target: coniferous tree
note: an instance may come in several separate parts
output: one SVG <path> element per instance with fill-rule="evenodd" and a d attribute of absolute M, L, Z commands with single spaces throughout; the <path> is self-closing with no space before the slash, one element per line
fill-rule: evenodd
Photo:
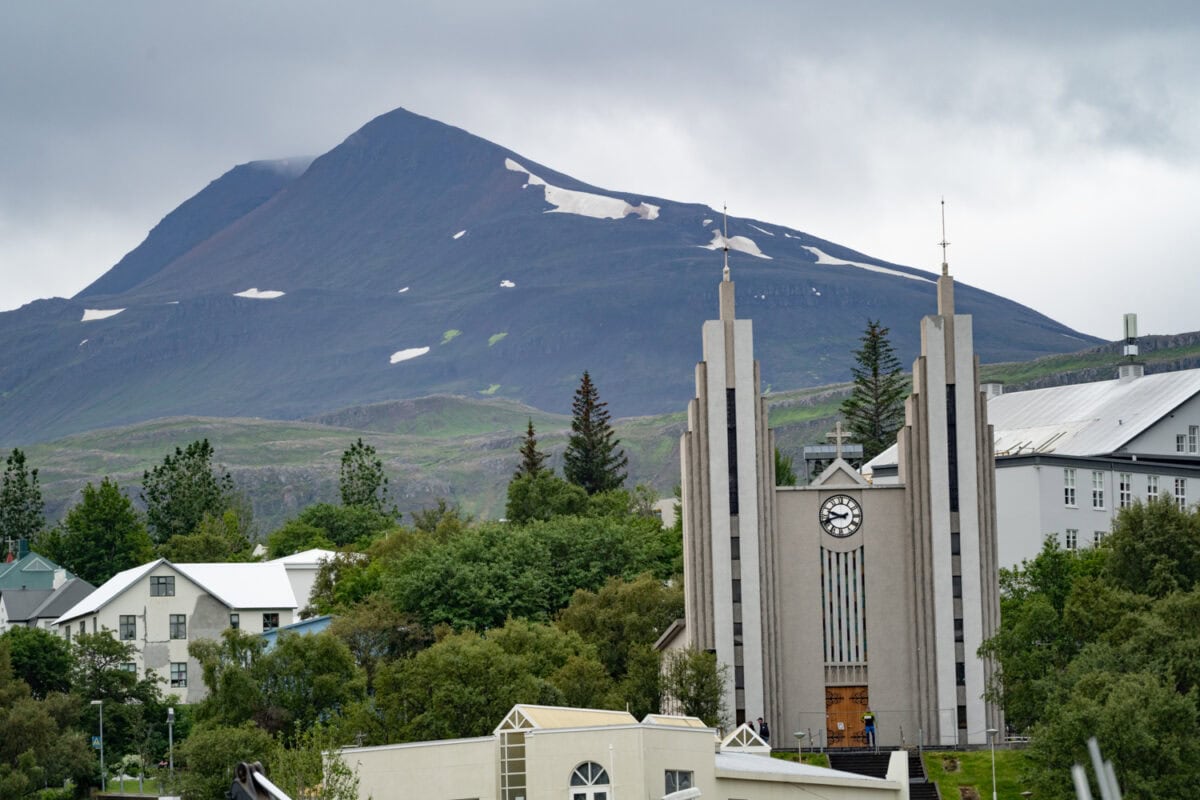
<path fill-rule="evenodd" d="M 7 458 L 0 488 L 0 540 L 32 539 L 44 526 L 43 509 L 44 505 L 39 485 L 37 469 L 28 469 L 24 453 L 15 447 Z"/>
<path fill-rule="evenodd" d="M 856 366 L 852 368 L 854 387 L 850 396 L 843 401 L 841 409 L 853 438 L 863 445 L 863 460 L 869 460 L 893 444 L 904 419 L 904 401 L 909 389 L 908 380 L 902 371 L 888 337 L 889 330 L 877 321 L 868 320 L 867 328 L 860 340 L 863 346 L 855 352 Z"/>
<path fill-rule="evenodd" d="M 625 469 L 628 460 L 611 427 L 606 403 L 599 400 L 598 393 L 586 370 L 573 400 L 572 432 L 564 456 L 564 475 L 568 481 L 584 488 L 589 495 L 621 488 L 626 477 Z"/>
<path fill-rule="evenodd" d="M 213 465 L 214 451 L 207 439 L 194 441 L 183 449 L 176 447 L 174 454 L 167 455 L 161 464 L 143 474 L 142 499 L 146 506 L 147 525 L 156 543 L 163 544 L 173 536 L 193 534 L 206 515 L 221 516 L 234 502 L 234 483 L 229 473 L 216 471 Z"/>
<path fill-rule="evenodd" d="M 380 514 L 397 516 L 397 511 L 390 504 L 388 481 L 383 468 L 383 463 L 373 446 L 365 443 L 360 438 L 342 453 L 339 484 L 342 502 L 344 506 L 370 509 Z"/>
<path fill-rule="evenodd" d="M 528 421 L 527 432 L 520 449 L 521 462 L 514 474 L 514 479 L 525 477 L 535 477 L 545 469 L 545 463 L 548 455 L 538 449 L 534 426 L 531 417 Z"/>
<path fill-rule="evenodd" d="M 797 477 L 794 470 L 794 462 L 792 457 L 784 455 L 777 446 L 774 451 L 774 458 L 776 478 L 775 480 L 776 486 L 796 486 L 798 481 Z"/>

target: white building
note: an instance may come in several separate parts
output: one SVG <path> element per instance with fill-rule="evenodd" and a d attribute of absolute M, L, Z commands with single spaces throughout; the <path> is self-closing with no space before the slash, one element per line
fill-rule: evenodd
<path fill-rule="evenodd" d="M 999 564 L 1009 567 L 1036 556 L 1048 536 L 1054 534 L 1067 550 L 1096 544 L 1107 534 L 1119 509 L 1164 494 L 1186 508 L 1200 500 L 1200 369 L 1145 375 L 1138 364 L 1122 364 L 1118 379 L 1011 393 L 990 392 L 987 414 L 994 430 Z M 878 455 L 868 466 L 877 484 L 895 481 L 895 448 Z"/>
<path fill-rule="evenodd" d="M 163 558 L 119 573 L 56 620 L 56 629 L 68 640 L 74 635 L 105 630 L 134 645 L 134 660 L 125 667 L 141 676 L 152 670 L 165 681 L 166 691 L 188 704 L 203 699 L 207 692 L 200 677 L 200 665 L 188 655 L 188 643 L 197 639 L 217 639 L 228 627 L 258 633 L 293 623 L 307 602 L 321 558 L 335 555 L 326 551 L 312 551 L 265 563 L 209 563 L 175 564 Z"/>
<path fill-rule="evenodd" d="M 365 800 L 454 800 L 466 797 L 505 800 L 609 800 L 616 798 L 739 798 L 743 800 L 772 800 L 797 797 L 816 797 L 831 800 L 905 800 L 909 797 L 907 752 L 897 750 L 891 757 L 886 778 L 876 778 L 770 758 L 770 749 L 745 725 L 723 739 L 695 717 L 650 715 L 640 722 L 627 712 L 516 705 L 489 737 L 345 748 L 340 754 L 359 777 L 359 797 Z"/>

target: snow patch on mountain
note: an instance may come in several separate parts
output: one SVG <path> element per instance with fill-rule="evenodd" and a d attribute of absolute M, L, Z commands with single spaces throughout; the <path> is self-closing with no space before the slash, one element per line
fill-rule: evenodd
<path fill-rule="evenodd" d="M 81 322 L 95 321 L 105 319 L 116 315 L 127 309 L 119 308 L 117 309 L 85 309 L 81 318 Z"/>
<path fill-rule="evenodd" d="M 452 237 L 452 239 L 456 240 L 464 236 L 467 231 L 465 229 L 455 233 Z"/>
<path fill-rule="evenodd" d="M 755 242 L 748 237 L 740 236 L 726 237 L 718 230 L 713 230 L 713 240 L 707 245 L 699 245 L 705 249 L 713 250 L 724 249 L 727 245 L 729 249 L 746 253 L 761 258 L 771 260 L 770 256 L 764 254 Z"/>
<path fill-rule="evenodd" d="M 253 299 L 275 299 L 284 295 L 286 292 L 275 290 L 259 290 L 256 286 L 240 292 L 236 293 L 232 296 Z"/>
<path fill-rule="evenodd" d="M 516 284 L 513 281 L 505 279 L 500 282 L 500 288 L 515 288 Z"/>
<path fill-rule="evenodd" d="M 428 346 L 422 347 L 410 348 L 394 352 L 390 357 L 390 364 L 394 364 L 421 356 L 428 353 L 432 349 Z"/>
<path fill-rule="evenodd" d="M 398 290 L 398 293 L 404 293 L 408 292 L 410 287 L 406 286 Z"/>
<path fill-rule="evenodd" d="M 817 264 L 822 265 L 850 266 L 881 273 L 929 283 L 935 282 L 923 277 L 876 265 L 834 258 L 814 246 L 801 246 L 817 257 Z"/>
<path fill-rule="evenodd" d="M 655 220 L 658 216 L 661 207 L 644 202 L 634 206 L 621 199 L 597 194 L 566 189 L 549 184 L 512 159 L 507 157 L 505 164 L 507 170 L 526 173 L 529 181 L 522 187 L 534 186 L 543 186 L 545 201 L 556 207 L 545 212 L 569 213 L 599 219 L 621 219 L 633 213 L 642 219 Z"/>
<path fill-rule="evenodd" d="M 711 219 L 704 219 L 702 222 L 702 226 L 706 227 L 714 221 Z"/>
<path fill-rule="evenodd" d="M 749 223 L 749 226 L 759 231 L 764 234 L 771 236 L 775 236 L 775 234 L 769 231 L 755 225 Z"/>

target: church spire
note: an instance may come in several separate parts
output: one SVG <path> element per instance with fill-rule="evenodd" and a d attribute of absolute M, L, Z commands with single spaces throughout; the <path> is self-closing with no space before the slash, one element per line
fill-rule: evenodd
<path fill-rule="evenodd" d="M 949 272 L 948 264 L 947 249 L 950 243 L 946 240 L 945 217 L 945 202 L 943 197 L 941 201 L 942 238 L 939 244 L 943 251 L 943 258 L 941 275 L 937 281 L 938 316 L 954 316 L 954 290 L 953 279 Z"/>
<path fill-rule="evenodd" d="M 719 292 L 719 320 L 731 320 L 735 319 L 734 284 L 731 279 L 728 256 L 729 252 L 729 247 L 727 217 L 727 206 L 723 206 L 723 231 L 722 240 L 724 255 L 723 277 Z"/>

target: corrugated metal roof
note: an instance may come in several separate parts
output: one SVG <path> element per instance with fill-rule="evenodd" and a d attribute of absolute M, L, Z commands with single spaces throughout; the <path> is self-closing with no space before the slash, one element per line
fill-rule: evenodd
<path fill-rule="evenodd" d="M 298 565 L 309 566 L 318 565 L 322 561 L 331 561 L 339 554 L 335 551 L 314 548 L 271 560 L 264 563 L 279 563 L 292 566 Z"/>
<path fill-rule="evenodd" d="M 1200 393 L 1200 370 L 1187 370 L 1145 376 L 1126 381 L 1112 380 L 1003 394 L 992 398 L 988 404 L 988 418 L 995 431 L 996 455 L 1013 455 L 1021 453 L 1054 453 L 1062 455 L 1093 456 L 1119 452 L 1129 442 L 1183 403 Z"/>
<path fill-rule="evenodd" d="M 664 726 L 709 729 L 708 725 L 698 718 L 693 716 L 681 716 L 650 713 L 646 715 L 641 722 L 644 724 L 651 724 Z"/>
<path fill-rule="evenodd" d="M 165 559 L 159 559 L 118 573 L 89 595 L 66 611 L 56 620 L 55 624 L 97 611 L 158 565 L 165 562 Z"/>

